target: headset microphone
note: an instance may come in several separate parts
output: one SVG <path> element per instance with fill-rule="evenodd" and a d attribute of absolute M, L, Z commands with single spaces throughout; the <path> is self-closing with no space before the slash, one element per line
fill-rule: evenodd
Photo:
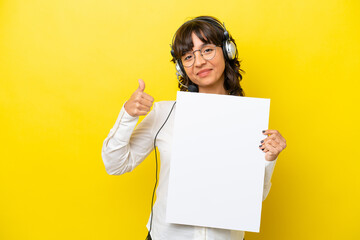
<path fill-rule="evenodd" d="M 199 92 L 198 87 L 195 85 L 192 84 L 188 86 L 188 91 L 191 92 Z"/>
<path fill-rule="evenodd" d="M 189 86 L 187 86 L 182 83 L 181 82 L 179 78 L 181 76 L 177 71 L 176 73 L 177 79 L 180 85 L 184 87 L 185 88 L 187 88 L 189 92 L 199 92 L 198 88 L 197 86 L 193 84 L 189 84 Z"/>

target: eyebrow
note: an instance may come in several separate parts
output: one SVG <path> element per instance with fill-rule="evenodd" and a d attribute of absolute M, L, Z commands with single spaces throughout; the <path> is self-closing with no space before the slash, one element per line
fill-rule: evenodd
<path fill-rule="evenodd" d="M 202 43 L 204 44 L 200 45 L 200 49 L 199 47 L 200 50 L 203 46 L 207 45 L 210 45 L 212 43 Z M 196 50 L 192 50 L 192 49 L 186 52 L 192 52 Z"/>

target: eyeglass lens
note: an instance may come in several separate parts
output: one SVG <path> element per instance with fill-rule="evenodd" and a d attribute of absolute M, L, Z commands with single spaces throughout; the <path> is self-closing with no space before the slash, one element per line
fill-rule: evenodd
<path fill-rule="evenodd" d="M 204 45 L 200 50 L 196 50 L 192 52 L 190 52 L 184 53 L 186 54 L 181 57 L 182 62 L 185 67 L 189 67 L 193 65 L 195 61 L 195 53 L 196 51 L 200 51 L 201 56 L 206 60 L 210 60 L 215 57 L 216 51 L 216 46 L 214 45 Z"/>

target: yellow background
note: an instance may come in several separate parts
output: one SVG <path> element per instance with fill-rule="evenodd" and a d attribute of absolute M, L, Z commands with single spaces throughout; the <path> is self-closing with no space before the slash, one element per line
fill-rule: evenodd
<path fill-rule="evenodd" d="M 0 4 L 0 125 L 1 129 L 0 186 L 0 239 L 8 240 L 77 239 L 144 239 L 147 231 L 145 227 L 149 214 L 155 170 L 153 153 L 133 173 L 120 176 L 110 176 L 106 174 L 100 154 L 103 141 L 111 128 L 123 103 L 138 86 L 137 79 L 142 78 L 146 84 L 146 91 L 158 101 L 175 99 L 177 88 L 174 67 L 170 61 L 170 42 L 175 31 L 187 19 L 200 15 L 214 15 L 224 22 L 237 43 L 243 68 L 246 72 L 242 83 L 247 96 L 271 98 L 270 128 L 279 130 L 287 140 L 288 147 L 280 156 L 272 179 L 273 187 L 263 206 L 261 233 L 247 233 L 247 239 L 360 239 L 359 220 L 360 211 L 358 139 L 359 132 L 360 28 L 360 5 L 358 0 L 339 1 L 331 0 L 263 1 L 259 0 L 243 1 L 156 1 L 76 0 L 34 0 L 30 1 L 2 0 Z"/>

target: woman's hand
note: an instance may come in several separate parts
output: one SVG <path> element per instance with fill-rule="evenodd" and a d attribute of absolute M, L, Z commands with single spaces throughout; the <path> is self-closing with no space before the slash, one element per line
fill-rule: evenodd
<path fill-rule="evenodd" d="M 268 161 L 272 161 L 276 159 L 282 150 L 286 148 L 286 141 L 282 136 L 277 130 L 264 130 L 263 133 L 265 135 L 269 135 L 268 137 L 261 141 L 261 145 L 259 147 L 264 153 L 265 151 L 265 159 Z"/>
<path fill-rule="evenodd" d="M 145 84 L 143 80 L 139 79 L 139 85 L 138 89 L 134 92 L 130 98 L 125 104 L 124 108 L 128 114 L 134 117 L 137 117 L 142 115 L 146 115 L 150 110 L 152 106 L 154 99 L 153 97 L 149 95 L 144 92 L 145 86 Z"/>

